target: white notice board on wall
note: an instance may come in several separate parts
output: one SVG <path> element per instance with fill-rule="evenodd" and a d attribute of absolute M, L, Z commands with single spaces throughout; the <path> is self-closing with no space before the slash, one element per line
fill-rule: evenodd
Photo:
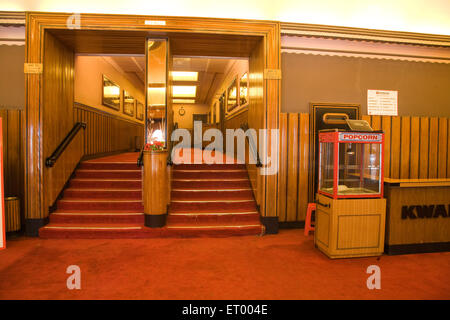
<path fill-rule="evenodd" d="M 5 232 L 5 222 L 4 201 L 4 193 L 3 172 L 3 140 L 2 131 L 3 133 L 2 126 L 2 118 L 0 118 L 0 185 L 1 183 L 0 192 L 0 203 L 1 201 L 0 210 L 0 250 L 5 249 L 6 245 Z"/>
<path fill-rule="evenodd" d="M 368 115 L 377 115 L 398 116 L 398 91 L 388 90 L 368 90 L 367 101 Z"/>

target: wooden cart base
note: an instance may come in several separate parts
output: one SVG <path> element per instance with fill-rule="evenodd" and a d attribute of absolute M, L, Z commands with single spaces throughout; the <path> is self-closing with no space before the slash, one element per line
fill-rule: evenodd
<path fill-rule="evenodd" d="M 378 256 L 382 254 L 384 250 L 386 204 L 386 199 L 343 199 L 335 200 L 322 195 L 318 195 L 317 210 L 316 209 L 315 243 L 316 247 L 331 258 L 343 258 L 373 256 Z"/>

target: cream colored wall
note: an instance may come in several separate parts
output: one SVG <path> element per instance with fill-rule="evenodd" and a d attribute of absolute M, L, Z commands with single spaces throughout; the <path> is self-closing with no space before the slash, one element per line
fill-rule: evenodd
<path fill-rule="evenodd" d="M 99 56 L 76 56 L 75 61 L 75 76 L 74 101 L 80 103 L 96 108 L 101 110 L 139 123 L 144 123 L 136 119 L 136 109 L 135 111 L 135 115 L 132 117 L 123 113 L 123 101 L 121 97 L 121 107 L 118 111 L 102 105 L 102 74 L 120 86 L 121 90 L 121 96 L 123 95 L 123 90 L 125 90 L 131 94 L 134 98 L 143 103 L 145 103 L 145 99 L 144 92 L 131 83 L 128 79 L 103 57 Z"/>
<path fill-rule="evenodd" d="M 221 122 L 219 121 L 220 109 L 220 103 L 219 99 L 222 94 L 226 91 L 237 76 L 238 82 L 242 75 L 248 72 L 249 67 L 248 60 L 233 60 L 232 64 L 227 72 L 222 83 L 216 91 L 213 96 L 214 97 L 209 105 L 209 110 L 211 111 L 211 115 L 216 102 L 217 102 L 216 107 L 216 123 Z M 233 109 L 231 113 L 225 115 L 226 118 L 248 106 L 247 104 L 243 106 L 238 106 L 237 108 Z"/>
<path fill-rule="evenodd" d="M 208 105 L 204 104 L 173 104 L 174 118 L 174 123 L 178 122 L 178 128 L 193 129 L 193 114 L 208 114 L 209 110 Z M 186 112 L 183 117 L 179 115 L 179 110 L 182 106 Z"/>

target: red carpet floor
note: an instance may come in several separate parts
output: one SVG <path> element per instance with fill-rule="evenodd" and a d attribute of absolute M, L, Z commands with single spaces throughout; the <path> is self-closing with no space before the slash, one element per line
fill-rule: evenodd
<path fill-rule="evenodd" d="M 261 224 L 245 166 L 241 164 L 177 164 L 173 166 L 171 202 L 166 226 L 162 228 L 148 228 L 144 226 L 144 211 L 142 199 L 142 171 L 136 164 L 139 153 L 127 153 L 81 162 L 62 197 L 56 204 L 57 210 L 50 215 L 50 223 L 39 230 L 40 238 L 101 239 L 172 237 L 202 237 L 244 235 L 260 235 L 264 233 L 264 228 Z M 185 152 L 193 156 L 195 151 L 188 148 Z"/>
<path fill-rule="evenodd" d="M 283 230 L 277 235 L 232 237 L 222 238 L 174 238 L 95 240 L 90 239 L 72 240 L 25 238 L 7 241 L 7 249 L 0 252 L 0 299 L 450 299 L 450 253 L 424 254 L 367 258 L 331 260 L 314 248 L 313 236 L 304 237 L 302 229 L 292 230 Z M 366 286 L 366 268 L 373 263 L 381 267 L 381 290 L 368 290 Z M 67 290 L 66 285 L 68 265 L 78 265 L 81 269 L 81 290 Z"/>

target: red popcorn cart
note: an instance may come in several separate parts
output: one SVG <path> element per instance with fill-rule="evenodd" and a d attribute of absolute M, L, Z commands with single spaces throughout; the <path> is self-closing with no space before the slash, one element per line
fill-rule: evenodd
<path fill-rule="evenodd" d="M 384 134 L 380 132 L 355 132 L 329 131 L 327 132 L 319 132 L 319 180 L 318 193 L 337 199 L 346 198 L 383 198 L 383 162 Z"/>
<path fill-rule="evenodd" d="M 316 197 L 315 240 L 316 247 L 331 258 L 341 258 L 371 256 L 377 256 L 383 254 L 384 248 L 386 201 L 383 197 L 383 160 L 384 138 L 384 132 L 345 131 L 337 130 L 319 131 L 319 155 L 318 159 L 319 175 L 318 193 Z"/>

